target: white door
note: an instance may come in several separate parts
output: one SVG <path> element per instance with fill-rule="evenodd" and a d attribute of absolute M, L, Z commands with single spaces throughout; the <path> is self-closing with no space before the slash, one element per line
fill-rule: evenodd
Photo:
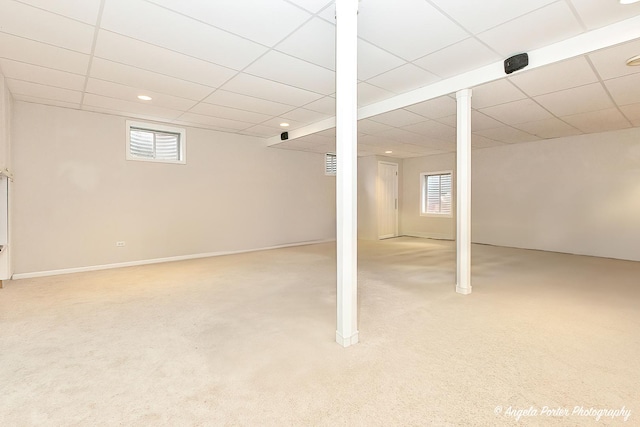
<path fill-rule="evenodd" d="M 380 239 L 394 237 L 398 237 L 398 163 L 378 162 L 377 192 L 378 214 L 378 235 Z"/>

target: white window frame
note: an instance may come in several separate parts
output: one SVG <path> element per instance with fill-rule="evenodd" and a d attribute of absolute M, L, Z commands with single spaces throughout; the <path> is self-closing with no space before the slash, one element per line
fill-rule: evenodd
<path fill-rule="evenodd" d="M 187 140 L 186 135 L 186 129 L 155 123 L 141 122 L 126 120 L 126 160 L 161 163 L 178 164 L 186 164 L 186 144 Z M 139 157 L 132 155 L 130 146 L 131 132 L 131 128 L 142 129 L 150 131 L 165 132 L 172 133 L 180 135 L 179 140 L 179 160 L 154 159 Z"/>
<path fill-rule="evenodd" d="M 332 155 L 335 160 L 336 166 L 336 171 L 337 173 L 337 157 L 335 153 L 325 153 L 324 160 L 324 174 L 327 176 L 336 176 L 336 172 L 332 173 L 328 172 L 327 169 L 327 158 Z"/>
<path fill-rule="evenodd" d="M 453 218 L 454 206 L 454 175 L 452 170 L 443 170 L 445 171 L 424 172 L 420 174 L 420 183 L 419 187 L 420 189 L 420 199 L 419 208 L 420 216 L 427 217 L 449 218 Z M 428 176 L 445 175 L 450 173 L 451 177 L 451 184 L 452 188 L 451 213 L 426 213 L 423 208 L 425 207 L 426 202 L 425 198 L 426 194 L 425 188 Z"/>

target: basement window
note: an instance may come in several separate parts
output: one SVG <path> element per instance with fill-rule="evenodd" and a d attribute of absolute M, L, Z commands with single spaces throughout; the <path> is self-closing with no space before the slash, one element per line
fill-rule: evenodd
<path fill-rule="evenodd" d="M 332 153 L 326 153 L 325 156 L 325 175 L 332 176 L 336 176 L 337 166 L 337 159 L 336 154 Z"/>
<path fill-rule="evenodd" d="M 186 164 L 186 130 L 182 128 L 178 128 L 164 125 L 129 121 L 126 122 L 127 134 L 126 159 L 130 160 L 182 164 Z"/>
<path fill-rule="evenodd" d="M 420 175 L 421 187 L 421 215 L 426 216 L 437 216 L 452 217 L 452 171 L 441 172 L 423 173 Z"/>

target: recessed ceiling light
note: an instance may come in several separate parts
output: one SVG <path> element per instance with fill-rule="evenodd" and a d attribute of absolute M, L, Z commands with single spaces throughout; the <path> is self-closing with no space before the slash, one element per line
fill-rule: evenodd
<path fill-rule="evenodd" d="M 626 65 L 631 66 L 640 66 L 640 55 L 637 55 L 631 58 L 630 58 L 626 61 Z"/>
<path fill-rule="evenodd" d="M 284 127 L 288 127 L 290 126 L 289 123 L 284 122 L 279 124 L 281 125 L 279 126 Z"/>
<path fill-rule="evenodd" d="M 145 95 L 140 95 L 139 94 L 138 99 L 146 101 L 149 101 L 153 99 L 149 96 Z"/>
<path fill-rule="evenodd" d="M 635 3 L 639 1 L 640 1 L 640 0 L 620 0 L 620 4 L 624 4 L 623 5 Z"/>
<path fill-rule="evenodd" d="M 390 154 L 394 152 L 390 150 L 389 150 L 384 152 L 386 153 L 384 154 Z"/>

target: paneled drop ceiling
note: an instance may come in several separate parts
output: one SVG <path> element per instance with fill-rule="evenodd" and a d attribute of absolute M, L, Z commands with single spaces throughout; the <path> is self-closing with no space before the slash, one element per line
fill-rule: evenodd
<path fill-rule="evenodd" d="M 267 138 L 279 135 L 284 121 L 292 131 L 334 116 L 335 26 L 333 1 L 327 0 L 0 0 L 0 70 L 16 100 L 179 124 Z M 369 105 L 501 60 L 516 53 L 530 51 L 640 15 L 640 3 L 621 6 L 617 0 L 361 0 L 359 18 L 359 106 Z M 473 147 L 479 148 L 640 126 L 640 67 L 626 67 L 625 60 L 640 53 L 640 39 L 507 77 L 473 88 Z M 448 95 L 359 121 L 359 155 L 391 153 L 400 158 L 449 152 L 455 149 L 455 98 Z M 275 147 L 323 152 L 335 149 L 335 129 L 331 129 L 282 143 Z M 153 101 L 140 101 L 138 95 L 149 95 Z"/>

